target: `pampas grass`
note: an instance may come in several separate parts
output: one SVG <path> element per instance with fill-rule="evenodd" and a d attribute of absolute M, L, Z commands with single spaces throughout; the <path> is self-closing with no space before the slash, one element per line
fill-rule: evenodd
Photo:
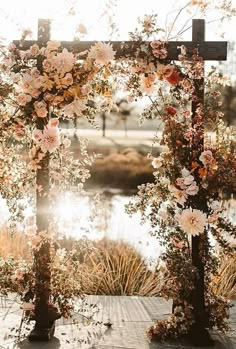
<path fill-rule="evenodd" d="M 236 298 L 236 254 L 232 255 L 234 256 L 225 257 L 223 260 L 219 270 L 219 276 L 216 282 L 215 283 L 215 288 L 214 286 L 215 291 L 217 294 L 225 297 L 231 299 Z"/>
<path fill-rule="evenodd" d="M 27 239 L 26 235 L 20 232 L 17 232 L 12 236 L 9 231 L 6 227 L 2 226 L 1 228 L 0 226 L 0 257 L 1 257 L 5 258 L 11 256 L 15 258 L 15 259 L 22 258 L 29 261 L 30 255 L 29 247 L 27 243 Z"/>
<path fill-rule="evenodd" d="M 76 241 L 72 238 L 59 241 L 60 245 L 68 250 L 78 246 L 78 259 L 80 262 L 80 267 L 78 270 L 78 278 L 81 284 L 83 292 L 87 294 L 110 295 L 127 295 L 158 296 L 163 280 L 163 274 L 157 267 L 154 272 L 150 271 L 139 253 L 131 246 L 124 242 L 118 242 L 106 239 L 98 241 L 90 242 L 89 253 L 86 252 L 86 248 L 81 249 L 80 241 Z M 6 258 L 12 255 L 15 259 L 22 258 L 29 261 L 31 257 L 26 235 L 18 231 L 13 238 L 5 226 L 0 229 L 0 257 Z M 236 298 L 236 255 L 224 258 L 219 269 L 219 274 L 218 278 L 214 280 L 214 292 L 229 299 Z"/>
<path fill-rule="evenodd" d="M 81 266 L 79 271 L 79 275 L 81 282 L 81 286 L 84 292 L 88 294 L 111 295 L 129 295 L 152 296 L 156 296 L 159 294 L 162 280 L 162 273 L 157 270 L 153 272 L 149 270 L 146 264 L 138 252 L 128 244 L 123 242 L 118 242 L 104 239 L 95 243 L 93 252 L 89 255 Z"/>

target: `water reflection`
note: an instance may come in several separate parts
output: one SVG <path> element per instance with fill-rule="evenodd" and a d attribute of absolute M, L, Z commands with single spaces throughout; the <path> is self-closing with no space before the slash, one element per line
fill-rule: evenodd
<path fill-rule="evenodd" d="M 160 248 L 157 241 L 149 236 L 150 226 L 147 224 L 140 225 L 140 215 L 137 214 L 130 218 L 125 212 L 125 205 L 130 201 L 131 197 L 119 194 L 112 195 L 112 194 L 108 192 L 100 196 L 100 202 L 94 202 L 94 195 L 85 197 L 77 196 L 76 194 L 67 192 L 59 200 L 56 206 L 56 215 L 58 222 L 59 232 L 67 236 L 71 236 L 75 238 L 80 238 L 85 235 L 90 239 L 100 239 L 104 237 L 115 240 L 120 240 L 128 242 L 138 250 L 145 258 L 156 259 L 160 253 Z M 90 212 L 94 210 L 94 216 Z"/>
<path fill-rule="evenodd" d="M 115 240 L 122 240 L 128 242 L 138 250 L 142 254 L 145 259 L 155 259 L 159 256 L 161 249 L 156 239 L 151 237 L 149 233 L 151 229 L 148 224 L 140 225 L 140 214 L 133 215 L 131 218 L 125 213 L 125 206 L 131 199 L 131 195 L 125 195 L 121 193 L 107 192 L 101 194 L 100 199 L 93 192 L 86 196 L 80 196 L 73 192 L 66 192 L 59 197 L 53 211 L 54 218 L 57 222 L 60 235 L 68 237 L 73 237 L 78 239 L 84 236 L 93 240 L 100 239 L 104 237 Z M 233 198 L 225 202 L 227 210 L 227 215 L 235 224 L 236 220 L 236 202 Z M 9 212 L 5 201 L 0 198 L 0 225 L 4 223 L 9 217 Z M 26 216 L 32 214 L 32 207 L 26 208 Z"/>

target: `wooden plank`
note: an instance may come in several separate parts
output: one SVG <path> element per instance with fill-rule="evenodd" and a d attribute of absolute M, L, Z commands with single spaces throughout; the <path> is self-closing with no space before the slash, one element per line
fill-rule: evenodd
<path fill-rule="evenodd" d="M 96 344 L 93 348 L 102 349 L 188 349 L 195 349 L 186 342 L 180 340 L 164 342 L 155 341 L 149 342 L 146 335 L 146 330 L 154 321 L 146 321 L 147 317 L 147 312 L 150 317 L 156 313 L 164 319 L 166 313 L 162 314 L 163 310 L 169 312 L 171 309 L 171 303 L 161 298 L 155 297 L 137 297 L 115 296 L 87 296 L 89 303 L 99 302 L 103 306 L 102 310 L 103 314 L 107 314 L 112 311 L 109 315 L 112 321 L 116 319 L 117 322 L 113 321 L 112 327 L 105 327 L 103 336 Z M 18 311 L 8 315 L 4 322 L 1 317 L 0 340 L 0 349 L 4 348 L 15 349 L 42 349 L 40 348 L 51 349 L 59 348 L 68 349 L 75 349 L 79 348 L 79 344 L 75 342 L 75 338 L 81 338 L 82 335 L 86 337 L 86 327 L 81 326 L 82 330 L 79 330 L 73 325 L 71 320 L 57 321 L 56 333 L 54 338 L 51 342 L 43 344 L 41 343 L 31 343 L 26 340 L 20 346 L 15 346 L 12 340 L 4 340 L 4 336 L 8 328 L 19 325 L 22 311 L 19 308 L 19 304 L 14 304 L 15 308 L 18 308 Z M 236 337 L 234 332 L 227 335 L 223 335 L 213 331 L 213 337 L 216 341 L 215 349 L 236 349 Z M 230 321 L 235 330 L 235 323 L 236 307 L 231 308 L 231 319 Z M 130 309 L 139 310 L 144 309 L 144 313 L 141 317 L 142 320 L 138 319 L 139 313 L 129 315 Z M 3 299 L 2 305 L 4 313 L 6 311 L 5 302 Z M 14 298 L 6 302 L 11 305 Z M 118 315 L 115 314 L 116 312 L 115 308 L 119 308 Z M 134 321 L 135 317 L 139 321 Z"/>
<path fill-rule="evenodd" d="M 205 23 L 204 19 L 193 19 L 192 23 L 192 41 L 198 42 L 202 42 L 201 43 L 205 41 Z"/>
<path fill-rule="evenodd" d="M 203 41 L 205 42 L 197 41 L 184 41 L 174 42 L 170 41 L 167 46 L 168 56 L 171 60 L 178 60 L 178 56 L 180 52 L 178 47 L 182 45 L 186 46 L 190 53 L 194 48 L 198 48 L 200 56 L 207 61 L 218 60 L 222 61 L 227 59 L 227 41 L 218 42 L 220 41 Z M 144 41 L 104 41 L 104 42 L 113 44 L 113 48 L 116 52 L 116 58 L 124 58 L 133 54 L 135 54 L 136 50 L 142 45 L 150 45 L 150 42 Z M 90 49 L 97 41 L 61 41 L 61 45 L 71 51 L 78 52 L 82 52 Z M 39 44 L 38 41 L 30 40 L 24 41 L 23 46 L 20 40 L 14 40 L 13 43 L 19 48 L 23 50 L 27 50 L 34 44 Z"/>
<path fill-rule="evenodd" d="M 162 319 L 167 317 L 171 314 L 172 310 L 172 300 L 167 301 L 162 298 L 158 297 L 140 297 L 140 301 L 141 301 L 150 318 L 154 321 L 158 319 Z"/>

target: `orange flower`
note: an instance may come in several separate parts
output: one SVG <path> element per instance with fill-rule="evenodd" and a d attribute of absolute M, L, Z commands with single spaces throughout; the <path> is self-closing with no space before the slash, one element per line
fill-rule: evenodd
<path fill-rule="evenodd" d="M 172 85 L 177 85 L 179 83 L 180 79 L 178 71 L 174 70 L 172 71 L 174 72 L 170 73 L 172 74 L 164 78 Z"/>
<path fill-rule="evenodd" d="M 111 91 L 109 89 L 105 89 L 104 93 L 102 94 L 106 97 L 111 97 Z"/>
<path fill-rule="evenodd" d="M 205 176 L 206 176 L 207 172 L 208 171 L 204 168 L 200 168 L 198 171 L 199 175 L 201 178 Z"/>
<path fill-rule="evenodd" d="M 200 165 L 195 161 L 193 161 L 191 165 L 192 169 L 194 169 L 198 167 Z"/>

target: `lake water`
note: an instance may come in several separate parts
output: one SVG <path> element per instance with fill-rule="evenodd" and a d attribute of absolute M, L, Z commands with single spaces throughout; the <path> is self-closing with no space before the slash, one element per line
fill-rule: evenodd
<path fill-rule="evenodd" d="M 160 247 L 156 239 L 150 236 L 150 226 L 147 224 L 140 224 L 140 215 L 136 214 L 131 217 L 125 212 L 125 206 L 130 201 L 131 197 L 120 193 L 115 193 L 107 192 L 101 195 L 100 200 L 97 204 L 94 204 L 93 196 L 85 198 L 86 197 L 79 197 L 72 193 L 64 193 L 64 197 L 59 200 L 56 209 L 59 227 L 59 231 L 66 234 L 66 236 L 71 236 L 78 238 L 85 235 L 90 239 L 100 239 L 104 237 L 115 240 L 120 240 L 128 242 L 138 250 L 142 254 L 145 259 L 156 259 L 161 252 Z M 90 217 L 91 211 L 94 211 L 93 222 L 92 224 Z"/>
<path fill-rule="evenodd" d="M 147 224 L 141 225 L 139 213 L 129 217 L 125 211 L 125 205 L 131 200 L 131 195 L 125 195 L 121 192 L 109 191 L 101 193 L 100 200 L 96 200 L 95 194 L 91 193 L 87 197 L 82 197 L 72 192 L 65 192 L 58 200 L 54 208 L 53 214 L 58 223 L 59 233 L 68 237 L 73 237 L 78 239 L 84 236 L 91 240 L 100 239 L 104 237 L 115 240 L 120 240 L 128 242 L 138 250 L 146 260 L 156 260 L 161 252 L 161 249 L 156 239 L 149 234 L 151 227 Z M 227 215 L 236 223 L 236 200 L 232 199 L 226 202 L 227 211 Z M 0 201 L 0 225 L 4 223 L 9 214 L 6 204 L 2 198 Z M 30 212 L 30 208 L 28 208 L 28 213 Z"/>

